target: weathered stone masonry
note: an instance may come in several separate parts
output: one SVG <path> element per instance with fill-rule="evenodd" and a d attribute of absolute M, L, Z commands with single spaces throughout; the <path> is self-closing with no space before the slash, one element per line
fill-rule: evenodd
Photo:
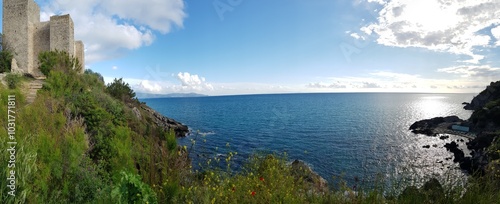
<path fill-rule="evenodd" d="M 3 41 L 7 48 L 14 52 L 14 58 L 13 62 L 18 64 L 12 67 L 18 66 L 20 72 L 37 75 L 41 74 L 38 69 L 38 54 L 43 51 L 56 50 L 65 51 L 77 58 L 84 69 L 84 48 L 83 41 L 74 41 L 74 24 L 69 14 L 60 16 L 52 16 L 48 22 L 40 22 L 40 7 L 32 0 L 3 0 Z"/>

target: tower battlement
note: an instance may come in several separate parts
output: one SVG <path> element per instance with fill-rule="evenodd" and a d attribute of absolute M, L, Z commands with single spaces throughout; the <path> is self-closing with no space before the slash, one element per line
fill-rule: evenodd
<path fill-rule="evenodd" d="M 18 63 L 14 66 L 19 68 L 18 72 L 34 74 L 36 75 L 40 74 L 38 68 L 38 56 L 40 52 L 55 50 L 64 51 L 77 58 L 82 66 L 82 73 L 84 69 L 84 47 L 83 42 L 74 40 L 74 23 L 69 14 L 58 16 L 51 16 L 49 22 L 40 22 L 40 7 L 32 0 L 3 0 L 3 41 L 5 48 L 13 51 L 15 61 Z"/>

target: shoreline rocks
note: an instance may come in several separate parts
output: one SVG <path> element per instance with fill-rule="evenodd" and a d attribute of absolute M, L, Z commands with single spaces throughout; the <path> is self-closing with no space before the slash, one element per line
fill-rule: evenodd
<path fill-rule="evenodd" d="M 410 126 L 409 130 L 416 134 L 422 134 L 430 136 L 436 136 L 441 133 L 443 133 L 442 129 L 448 129 L 448 127 L 454 124 L 457 124 L 465 122 L 465 121 L 456 116 L 449 116 L 447 117 L 437 117 L 430 119 L 421 120 L 414 123 Z"/>
<path fill-rule="evenodd" d="M 185 137 L 189 132 L 189 128 L 185 125 L 174 120 L 164 116 L 151 108 L 145 105 L 141 105 L 141 108 L 152 116 L 151 118 L 156 125 L 165 129 L 165 130 L 169 130 L 173 129 L 175 133 L 176 137 Z"/>
<path fill-rule="evenodd" d="M 304 162 L 300 160 L 294 160 L 291 164 L 291 170 L 293 175 L 299 178 L 300 177 L 306 182 L 310 185 L 315 192 L 328 192 L 328 185 L 326 180 L 318 174 L 312 170 L 310 166 L 309 166 Z"/>

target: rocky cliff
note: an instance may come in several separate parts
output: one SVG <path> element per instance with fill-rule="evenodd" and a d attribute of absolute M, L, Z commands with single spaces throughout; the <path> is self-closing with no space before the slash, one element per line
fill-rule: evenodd
<path fill-rule="evenodd" d="M 498 82 L 491 82 L 491 84 L 483 91 L 478 95 L 474 97 L 470 103 L 466 102 L 463 104 L 465 104 L 464 109 L 469 110 L 478 110 L 484 107 L 488 102 L 500 99 L 500 81 L 496 81 Z"/>
<path fill-rule="evenodd" d="M 176 137 L 185 137 L 188 132 L 189 134 L 189 130 L 187 126 L 174 120 L 164 116 L 151 108 L 148 106 L 143 104 L 139 107 L 142 109 L 146 112 L 151 115 L 151 118 L 154 123 L 159 127 L 161 127 L 165 129 L 166 130 L 174 130 Z"/>

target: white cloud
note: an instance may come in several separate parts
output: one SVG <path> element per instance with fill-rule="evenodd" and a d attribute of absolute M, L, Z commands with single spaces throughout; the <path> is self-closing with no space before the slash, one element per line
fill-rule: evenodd
<path fill-rule="evenodd" d="M 492 67 L 488 65 L 482 65 L 478 66 L 457 66 L 445 68 L 438 69 L 438 72 L 442 72 L 447 73 L 460 75 L 460 77 L 467 78 L 472 78 L 470 77 L 479 78 L 496 78 L 500 77 L 500 68 Z"/>
<path fill-rule="evenodd" d="M 305 86 L 309 88 L 324 89 L 343 89 L 347 88 L 347 86 L 339 82 L 329 83 L 331 84 L 320 82 L 316 82 L 314 83 L 309 83 L 309 84 Z"/>
<path fill-rule="evenodd" d="M 360 34 L 355 33 L 351 33 L 350 36 L 356 39 L 360 39 L 365 40 L 365 37 L 363 36 L 358 35 Z"/>
<path fill-rule="evenodd" d="M 177 75 L 177 79 L 181 82 L 181 86 L 183 90 L 198 91 L 202 91 L 213 90 L 214 88 L 211 84 L 206 82 L 205 78 L 200 76 L 191 74 L 187 72 L 179 72 Z"/>
<path fill-rule="evenodd" d="M 374 82 L 363 82 L 362 86 L 359 88 L 382 88 L 380 85 Z"/>
<path fill-rule="evenodd" d="M 383 5 L 387 3 L 385 0 L 367 0 L 367 2 L 372 3 L 372 2 L 377 3 Z"/>
<path fill-rule="evenodd" d="M 496 46 L 500 46 L 500 26 L 498 26 L 491 29 L 492 36 L 493 35 L 496 39 L 495 47 Z"/>
<path fill-rule="evenodd" d="M 488 66 L 471 66 L 467 67 L 461 67 L 445 68 L 437 70 L 438 72 L 451 73 L 444 78 L 426 78 L 420 75 L 387 71 L 378 71 L 370 73 L 364 77 L 335 77 L 329 78 L 333 83 L 313 82 L 306 85 L 309 91 L 323 91 L 360 92 L 375 92 L 379 91 L 390 92 L 466 92 L 468 93 L 481 91 L 482 88 L 495 78 L 500 78 L 500 68 L 492 68 Z M 345 89 L 331 89 L 332 84 L 346 85 Z"/>
<path fill-rule="evenodd" d="M 181 82 L 183 86 L 198 86 L 205 82 L 205 78 L 201 77 L 200 77 L 197 75 L 191 75 L 191 74 L 187 72 L 181 73 L 183 72 L 179 72 L 177 76 L 177 77 Z"/>
<path fill-rule="evenodd" d="M 138 85 L 138 89 L 139 87 L 140 91 L 148 93 L 160 93 L 162 91 L 162 87 L 158 83 L 147 81 L 149 80 L 142 80 Z"/>
<path fill-rule="evenodd" d="M 481 47 L 488 47 L 491 40 L 490 36 L 481 34 L 478 31 L 485 29 L 492 25 L 500 24 L 500 1 L 483 0 L 469 1 L 463 1 L 441 0 L 440 1 L 428 0 L 417 1 L 413 0 L 391 0 L 386 2 L 378 0 L 369 0 L 369 2 L 377 2 L 383 5 L 383 9 L 378 14 L 379 16 L 376 22 L 359 29 L 369 35 L 374 34 L 378 35 L 377 43 L 388 46 L 401 47 L 416 47 L 425 48 L 434 51 L 445 52 L 468 56 L 472 59 L 465 61 L 471 63 L 479 63 L 484 57 L 476 52 L 474 48 Z"/>
<path fill-rule="evenodd" d="M 117 70 L 119 68 L 117 66 L 113 66 L 112 68 L 113 70 Z"/>
<path fill-rule="evenodd" d="M 91 63 L 97 61 L 113 58 L 120 56 L 124 50 L 131 50 L 150 45 L 155 39 L 154 32 L 157 31 L 163 34 L 170 32 L 173 26 L 182 27 L 186 15 L 184 11 L 184 0 L 109 0 L 105 1 L 93 0 L 80 1 L 64 0 L 53 0 L 41 7 L 41 20 L 48 20 L 51 15 L 69 13 L 74 21 L 75 29 L 75 38 L 82 40 L 85 44 L 86 50 L 86 62 Z"/>

